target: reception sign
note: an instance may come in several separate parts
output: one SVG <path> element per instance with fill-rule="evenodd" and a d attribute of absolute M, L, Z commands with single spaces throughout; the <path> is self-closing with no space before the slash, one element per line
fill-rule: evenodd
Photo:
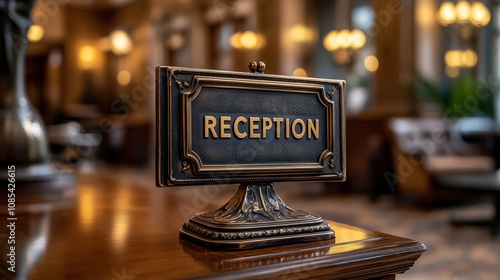
<path fill-rule="evenodd" d="M 157 81 L 157 186 L 226 183 L 291 181 L 302 180 L 323 180 L 342 181 L 345 177 L 345 130 L 344 109 L 345 81 L 336 80 L 292 77 L 254 73 L 229 72 L 171 67 L 156 67 Z"/>

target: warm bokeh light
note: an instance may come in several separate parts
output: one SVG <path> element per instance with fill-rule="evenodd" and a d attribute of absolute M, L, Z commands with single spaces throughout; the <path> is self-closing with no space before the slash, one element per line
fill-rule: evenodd
<path fill-rule="evenodd" d="M 133 45 L 132 41 L 130 37 L 125 31 L 121 30 L 114 30 L 110 35 L 111 46 L 111 50 L 117 55 L 128 54 L 131 50 Z"/>
<path fill-rule="evenodd" d="M 474 25 L 479 27 L 484 26 L 485 26 L 489 23 L 491 19 L 491 15 L 489 11 L 485 5 L 481 2 L 474 2 L 471 7 L 470 20 Z"/>
<path fill-rule="evenodd" d="M 131 204 L 133 198 L 130 191 L 127 189 L 123 188 L 120 189 L 114 194 L 115 198 L 112 202 L 116 205 L 113 208 L 117 210 L 113 212 L 112 219 L 112 223 L 110 224 L 111 236 L 111 245 L 115 247 L 116 250 L 121 251 L 125 250 L 127 244 L 127 240 L 130 230 L 130 215 L 128 215 L 127 211 Z"/>
<path fill-rule="evenodd" d="M 451 2 L 445 2 L 440 6 L 438 14 L 438 19 L 441 24 L 446 26 L 457 22 L 461 24 L 472 24 L 477 27 L 482 27 L 486 25 L 490 22 L 491 18 L 491 14 L 487 7 L 480 1 L 469 3 L 469 1 L 459 0 L 456 5 Z"/>
<path fill-rule="evenodd" d="M 340 31 L 334 31 L 336 30 L 330 32 L 324 37 L 323 42 L 324 48 L 331 52 L 336 51 L 340 49 L 350 49 L 357 50 L 362 48 L 366 43 L 366 36 L 361 30 L 357 29 L 351 31 L 344 29 Z"/>
<path fill-rule="evenodd" d="M 445 62 L 447 66 L 454 67 L 458 67 L 461 63 L 461 58 L 460 51 L 450 50 L 451 51 L 447 51 L 445 55 Z"/>
<path fill-rule="evenodd" d="M 447 67 L 455 68 L 459 68 L 463 67 L 470 68 L 476 66 L 478 60 L 476 52 L 470 49 L 464 51 L 458 50 L 451 50 L 446 52 L 445 57 L 445 62 Z"/>
<path fill-rule="evenodd" d="M 325 37 L 323 41 L 324 48 L 331 52 L 334 51 L 340 47 L 340 45 L 337 40 L 338 32 L 336 31 L 330 31 Z"/>
<path fill-rule="evenodd" d="M 432 1 L 420 1 L 417 3 L 415 3 L 416 13 L 416 21 L 420 27 L 432 28 L 435 23 L 435 14 L 434 10 L 435 10 L 434 4 L 436 4 Z M 439 11 L 437 17 L 439 21 Z M 445 16 L 447 16 L 446 14 L 445 12 Z"/>
<path fill-rule="evenodd" d="M 307 71 L 306 73 L 305 69 L 301 68 L 296 68 L 293 72 L 293 76 L 302 77 L 307 77 Z"/>
<path fill-rule="evenodd" d="M 459 73 L 459 68 L 455 67 L 447 66 L 445 68 L 445 72 L 448 77 L 453 78 L 457 77 Z"/>
<path fill-rule="evenodd" d="M 340 42 L 340 46 L 344 48 L 348 48 L 351 46 L 352 38 L 351 38 L 349 30 L 345 29 L 342 29 L 338 34 L 337 40 Z"/>
<path fill-rule="evenodd" d="M 295 24 L 290 30 L 290 37 L 293 42 L 298 43 L 308 43 L 313 41 L 314 39 L 314 31 L 311 29 L 302 24 Z"/>
<path fill-rule="evenodd" d="M 379 62 L 377 58 L 373 55 L 368 55 L 364 60 L 364 65 L 367 71 L 368 70 L 370 72 L 374 72 L 378 69 L 379 65 Z"/>
<path fill-rule="evenodd" d="M 477 59 L 477 54 L 472 50 L 468 49 L 468 50 L 463 51 L 461 55 L 462 59 L 462 62 L 463 66 L 468 67 L 472 67 L 476 66 L 478 58 Z"/>
<path fill-rule="evenodd" d="M 85 46 L 79 49 L 79 57 L 81 61 L 85 62 L 89 62 L 94 60 L 95 58 L 95 51 L 94 47 L 90 46 Z"/>
<path fill-rule="evenodd" d="M 258 43 L 258 37 L 256 33 L 252 31 L 246 31 L 241 35 L 240 40 L 240 42 L 243 48 L 248 49 L 252 49 L 256 47 Z"/>
<path fill-rule="evenodd" d="M 96 57 L 96 50 L 94 47 L 90 46 L 84 46 L 79 49 L 78 54 L 78 65 L 83 69 L 88 69 L 92 68 L 94 61 Z"/>
<path fill-rule="evenodd" d="M 351 45 L 353 49 L 360 49 L 365 45 L 366 41 L 366 37 L 364 33 L 361 30 L 357 29 L 353 29 L 350 34 L 351 38 L 352 45 Z"/>
<path fill-rule="evenodd" d="M 241 43 L 241 39 L 240 41 L 241 36 L 241 32 L 237 32 L 233 34 L 230 39 L 230 43 L 233 48 L 240 49 L 242 48 Z"/>
<path fill-rule="evenodd" d="M 333 59 L 336 63 L 341 64 L 346 64 L 350 62 L 351 60 L 351 58 L 348 50 L 344 49 L 340 49 L 340 50 L 334 52 L 333 55 Z"/>
<path fill-rule="evenodd" d="M 456 18 L 455 7 L 453 3 L 449 2 L 445 2 L 439 7 L 438 18 L 439 22 L 444 25 L 448 25 L 454 22 Z"/>
<path fill-rule="evenodd" d="M 470 14 L 471 10 L 470 2 L 461 0 L 462 1 L 458 1 L 455 7 L 456 17 L 457 21 L 460 22 L 467 22 L 469 19 Z"/>
<path fill-rule="evenodd" d="M 45 32 L 43 27 L 40 25 L 38 25 L 34 24 L 33 26 L 32 24 L 28 30 L 27 37 L 30 42 L 34 43 L 40 41 L 43 37 Z"/>
<path fill-rule="evenodd" d="M 241 32 L 237 32 L 232 35 L 230 39 L 230 43 L 233 48 L 240 49 L 257 50 L 263 47 L 265 40 L 263 36 L 255 32 L 251 31 L 246 31 L 242 33 Z"/>
<path fill-rule="evenodd" d="M 167 43 L 169 47 L 173 50 L 178 50 L 182 48 L 184 46 L 185 42 L 185 37 L 182 35 L 177 33 L 170 36 Z"/>
<path fill-rule="evenodd" d="M 117 81 L 119 84 L 124 86 L 129 84 L 131 80 L 131 76 L 130 72 L 126 70 L 121 70 L 117 75 Z"/>

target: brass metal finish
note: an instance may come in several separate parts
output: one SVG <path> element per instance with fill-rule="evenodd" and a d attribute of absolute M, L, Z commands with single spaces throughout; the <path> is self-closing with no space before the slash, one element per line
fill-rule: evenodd
<path fill-rule="evenodd" d="M 290 77 L 264 74 L 265 64 L 259 61 L 249 63 L 249 69 L 254 73 L 243 73 L 181 68 L 157 67 L 157 186 L 164 186 L 189 184 L 242 183 L 233 198 L 218 210 L 197 214 L 184 224 L 179 233 L 181 238 L 212 249 L 223 250 L 240 250 L 331 239 L 335 237 L 335 233 L 319 216 L 304 211 L 291 209 L 281 200 L 269 182 L 303 180 L 326 180 L 343 181 L 345 177 L 345 136 L 344 103 L 345 81 Z"/>
<path fill-rule="evenodd" d="M 271 184 L 257 184 L 255 185 L 240 185 L 236 193 L 227 203 L 217 210 L 211 212 L 199 213 L 194 216 L 184 224 L 180 231 L 180 237 L 191 241 L 205 247 L 222 250 L 236 250 L 249 249 L 313 241 L 325 240 L 334 238 L 335 233 L 319 216 L 304 211 L 290 209 L 279 197 Z"/>
<path fill-rule="evenodd" d="M 308 181 L 314 180 L 341 181 L 345 180 L 345 130 L 344 107 L 345 81 L 335 80 L 282 76 L 257 73 L 246 73 L 170 67 L 157 67 L 157 185 L 162 186 L 225 183 L 293 181 L 299 180 Z M 219 129 L 216 138 L 211 134 L 205 134 L 203 123 L 206 116 L 224 120 L 235 120 L 240 117 L 239 125 L 247 128 L 236 131 L 249 133 L 244 137 L 234 131 L 234 123 L 227 123 L 231 128 L 221 134 Z M 277 133 L 276 122 L 269 131 L 262 132 L 262 126 L 255 130 L 255 134 L 251 135 L 250 127 L 252 118 L 284 120 L 280 123 L 281 137 L 269 137 Z M 302 120 L 305 130 L 308 120 L 314 124 L 318 123 L 317 137 L 302 135 L 300 129 Z M 264 63 L 250 63 L 250 68 L 256 71 L 264 71 Z M 289 127 L 289 135 L 283 135 L 285 126 Z"/>
<path fill-rule="evenodd" d="M 264 88 L 268 90 L 283 90 L 288 93 L 309 94 L 316 96 L 319 102 L 325 107 L 327 114 L 325 121 L 327 127 L 334 127 L 333 122 L 335 122 L 333 100 L 329 99 L 325 93 L 323 86 L 317 85 L 306 85 L 298 83 L 283 83 L 272 81 L 264 81 L 242 80 L 194 76 L 192 90 L 188 91 L 182 93 L 182 108 L 184 109 L 182 119 L 183 142 L 182 149 L 184 157 L 191 160 L 195 167 L 196 173 L 216 173 L 233 174 L 254 173 L 259 172 L 259 174 L 272 173 L 295 173 L 301 171 L 310 171 L 323 172 L 327 167 L 327 159 L 332 157 L 334 152 L 334 137 L 333 132 L 327 134 L 326 147 L 321 153 L 317 155 L 317 161 L 313 162 L 282 163 L 260 164 L 235 164 L 232 161 L 227 164 L 204 164 L 203 159 L 192 147 L 193 138 L 192 115 L 192 104 L 199 95 L 203 88 L 209 87 L 236 90 L 258 90 Z M 342 177 L 341 174 L 333 174 L 330 179 L 338 179 Z M 285 154 L 282 158 L 286 158 Z"/>
<path fill-rule="evenodd" d="M 263 74 L 266 67 L 265 63 L 262 61 L 252 61 L 254 62 L 250 62 L 248 66 L 250 71 L 253 73 L 258 73 Z"/>

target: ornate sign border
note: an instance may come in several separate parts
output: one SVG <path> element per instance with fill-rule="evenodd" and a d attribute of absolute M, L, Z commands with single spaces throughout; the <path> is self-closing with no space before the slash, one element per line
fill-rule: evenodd
<path fill-rule="evenodd" d="M 205 70 L 187 68 L 158 66 L 156 72 L 157 146 L 157 186 L 166 186 L 188 184 L 211 184 L 220 182 L 227 183 L 287 181 L 303 180 L 312 181 L 322 180 L 343 181 L 345 177 L 345 126 L 344 107 L 345 81 L 338 80 L 292 77 L 263 74 Z M 318 156 L 318 161 L 314 162 L 258 164 L 206 164 L 193 148 L 192 125 L 192 103 L 200 94 L 203 88 L 214 88 L 243 90 L 283 92 L 297 94 L 311 94 L 317 96 L 319 102 L 326 108 L 327 118 L 326 126 L 327 130 L 326 137 L 327 148 Z M 181 158 L 173 158 L 173 149 L 180 150 Z M 173 133 L 181 134 L 180 141 L 173 141 Z M 181 104 L 177 111 L 173 109 L 174 99 Z M 179 130 L 174 130 L 175 122 L 180 125 Z M 181 172 L 174 170 L 175 166 L 181 168 Z"/>

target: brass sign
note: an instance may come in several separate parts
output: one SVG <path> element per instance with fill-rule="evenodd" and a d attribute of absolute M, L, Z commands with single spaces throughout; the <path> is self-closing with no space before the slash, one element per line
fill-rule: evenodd
<path fill-rule="evenodd" d="M 342 181 L 345 177 L 345 141 L 343 103 L 345 87 L 345 81 L 280 76 L 254 73 L 242 73 L 168 67 L 157 67 L 157 137 L 158 185 L 163 186 L 183 184 L 210 184 L 216 182 L 230 183 L 311 180 L 331 180 Z"/>
<path fill-rule="evenodd" d="M 180 231 L 180 237 L 206 247 L 224 250 L 248 249 L 334 238 L 334 231 L 318 216 L 304 211 L 291 209 L 277 195 L 271 183 L 276 181 L 319 180 L 341 181 L 345 180 L 345 134 L 344 103 L 345 81 L 294 77 L 262 74 L 265 67 L 264 62 L 252 62 L 249 66 L 254 73 L 246 73 L 170 67 L 156 67 L 157 79 L 157 186 L 229 183 L 242 183 L 231 200 L 216 211 L 197 214 L 184 224 Z"/>

